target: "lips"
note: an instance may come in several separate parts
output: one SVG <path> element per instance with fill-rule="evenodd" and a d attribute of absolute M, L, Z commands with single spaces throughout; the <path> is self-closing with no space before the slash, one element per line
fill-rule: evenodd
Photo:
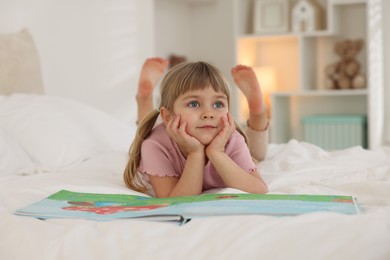
<path fill-rule="evenodd" d="M 216 126 L 206 125 L 205 126 L 201 126 L 197 128 L 204 129 L 216 129 L 217 127 Z"/>

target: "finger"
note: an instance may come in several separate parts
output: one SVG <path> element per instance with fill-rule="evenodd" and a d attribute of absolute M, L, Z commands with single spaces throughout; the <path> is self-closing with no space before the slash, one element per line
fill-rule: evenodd
<path fill-rule="evenodd" d="M 229 123 L 230 124 L 234 124 L 234 121 L 232 116 L 230 112 L 228 112 L 227 115 L 227 119 Z"/>
<path fill-rule="evenodd" d="M 221 118 L 222 124 L 222 128 L 219 133 L 218 136 L 220 136 L 222 138 L 226 138 L 229 134 L 229 124 L 227 119 L 226 116 L 222 116 Z"/>
<path fill-rule="evenodd" d="M 168 131 L 172 128 L 173 120 L 174 122 L 174 117 L 170 118 L 171 119 L 167 122 L 166 126 L 166 128 Z"/>
<path fill-rule="evenodd" d="M 223 117 L 224 127 L 224 129 L 227 133 L 229 130 L 230 124 L 228 118 L 227 117 Z"/>
<path fill-rule="evenodd" d="M 181 115 L 177 115 L 175 129 L 175 133 L 179 138 L 184 139 L 186 136 L 186 128 L 187 122 L 184 120 L 182 120 Z"/>
<path fill-rule="evenodd" d="M 181 116 L 180 115 L 176 115 L 175 118 L 174 122 L 175 128 L 179 128 L 180 126 L 181 120 Z"/>
<path fill-rule="evenodd" d="M 187 121 L 182 121 L 178 130 L 179 130 L 179 132 L 183 137 L 186 133 L 186 129 Z"/>
<path fill-rule="evenodd" d="M 171 137 L 177 133 L 178 126 L 179 124 L 179 120 L 177 116 L 173 116 L 169 122 L 168 122 L 166 130 L 167 130 L 167 131 L 171 136 Z"/>
<path fill-rule="evenodd" d="M 228 129 L 229 134 L 229 138 L 231 134 L 236 130 L 236 126 L 233 118 L 231 114 L 231 113 L 228 112 L 227 114 L 227 118 L 229 130 Z"/>
<path fill-rule="evenodd" d="M 179 127 L 180 123 L 180 121 L 179 116 L 174 116 L 173 121 L 172 119 L 171 130 L 175 132 L 176 132 Z"/>

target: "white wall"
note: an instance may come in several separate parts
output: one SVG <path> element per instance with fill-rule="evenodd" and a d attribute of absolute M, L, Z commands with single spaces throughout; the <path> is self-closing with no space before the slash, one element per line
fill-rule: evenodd
<path fill-rule="evenodd" d="M 235 33 L 232 16 L 233 16 L 233 0 L 194 0 L 190 1 L 178 0 L 155 0 L 155 7 L 156 13 L 155 20 L 156 42 L 156 54 L 160 56 L 167 57 L 172 53 L 185 56 L 190 60 L 194 61 L 199 60 L 208 61 L 215 65 L 220 69 L 233 87 L 233 80 L 230 74 L 231 68 L 236 64 L 235 37 Z M 234 116 L 238 116 L 237 99 L 232 98 L 232 112 Z M 236 89 L 232 87 L 232 96 L 236 94 Z"/>
<path fill-rule="evenodd" d="M 233 12 L 229 8 L 228 0 L 214 1 L 197 6 L 181 0 L 36 0 L 0 0 L 0 32 L 13 32 L 25 27 L 29 28 L 36 42 L 40 55 L 45 87 L 48 94 L 67 97 L 91 104 L 127 121 L 135 121 L 135 111 L 134 97 L 136 90 L 138 73 L 145 58 L 156 55 L 167 56 L 173 52 L 188 55 L 191 60 L 211 57 L 220 64 L 227 75 L 231 64 L 235 63 L 234 56 L 224 57 L 224 53 L 234 52 L 235 45 L 228 17 Z M 383 6 L 384 32 L 385 100 L 390 100 L 390 20 L 390 1 L 382 0 Z M 384 139 L 390 144 L 390 103 L 386 102 Z M 201 52 L 192 51 L 194 45 L 202 45 Z M 220 16 L 222 10 L 226 16 Z M 223 61 L 227 59 L 233 59 L 228 62 Z M 212 39 L 206 35 L 213 35 Z"/>
<path fill-rule="evenodd" d="M 136 90 L 138 73 L 145 58 L 154 55 L 154 0 L 46 0 L 0 0 L 0 32 L 15 32 L 25 27 L 29 29 L 32 34 L 38 49 L 40 57 L 45 88 L 47 94 L 67 97 L 88 103 L 100 108 L 122 119 L 135 121 L 134 95 Z"/>
<path fill-rule="evenodd" d="M 156 53 L 158 56 L 167 57 L 172 54 L 187 55 L 190 53 L 191 45 L 190 37 L 192 32 L 189 30 L 191 17 L 190 8 L 189 4 L 185 1 L 169 0 L 155 0 L 155 39 Z"/>
<path fill-rule="evenodd" d="M 384 73 L 385 77 L 384 79 L 385 91 L 384 95 L 385 105 L 385 116 L 384 137 L 384 143 L 390 146 L 390 101 L 389 103 L 390 97 L 390 40 L 390 18 L 388 14 L 390 13 L 390 1 L 386 0 L 382 0 L 383 7 L 382 14 L 383 22 L 384 28 L 383 26 L 384 50 Z"/>

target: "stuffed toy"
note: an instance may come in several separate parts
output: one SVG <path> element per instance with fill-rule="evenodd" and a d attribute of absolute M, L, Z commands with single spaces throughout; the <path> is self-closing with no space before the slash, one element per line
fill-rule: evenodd
<path fill-rule="evenodd" d="M 326 87 L 330 89 L 351 89 L 364 88 L 366 83 L 365 78 L 360 71 L 360 65 L 356 58 L 357 55 L 360 51 L 364 45 L 363 40 L 352 40 L 349 39 L 335 43 L 334 52 L 340 57 L 340 61 L 328 65 L 325 70 L 326 76 Z"/>

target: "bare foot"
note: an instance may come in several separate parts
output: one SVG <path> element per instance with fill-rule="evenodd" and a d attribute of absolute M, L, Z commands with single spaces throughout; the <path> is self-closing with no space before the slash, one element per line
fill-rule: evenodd
<path fill-rule="evenodd" d="M 163 74 L 168 65 L 168 60 L 160 57 L 153 58 L 148 58 L 144 63 L 141 72 L 138 85 L 138 89 L 137 98 L 142 99 L 147 99 L 152 98 L 152 94 L 155 86 Z"/>
<path fill-rule="evenodd" d="M 153 91 L 158 82 L 162 76 L 169 63 L 167 59 L 157 57 L 153 58 L 150 58 L 145 61 L 142 68 L 140 75 L 138 86 L 138 91 L 136 97 L 138 108 L 138 118 L 137 123 L 147 114 L 154 109 L 153 104 Z"/>
<path fill-rule="evenodd" d="M 232 68 L 231 73 L 234 80 L 236 84 L 245 96 L 248 102 L 249 109 L 251 114 L 256 115 L 262 114 L 266 112 L 266 108 L 262 93 L 255 73 L 252 67 L 241 65 L 237 65 L 236 67 Z"/>

